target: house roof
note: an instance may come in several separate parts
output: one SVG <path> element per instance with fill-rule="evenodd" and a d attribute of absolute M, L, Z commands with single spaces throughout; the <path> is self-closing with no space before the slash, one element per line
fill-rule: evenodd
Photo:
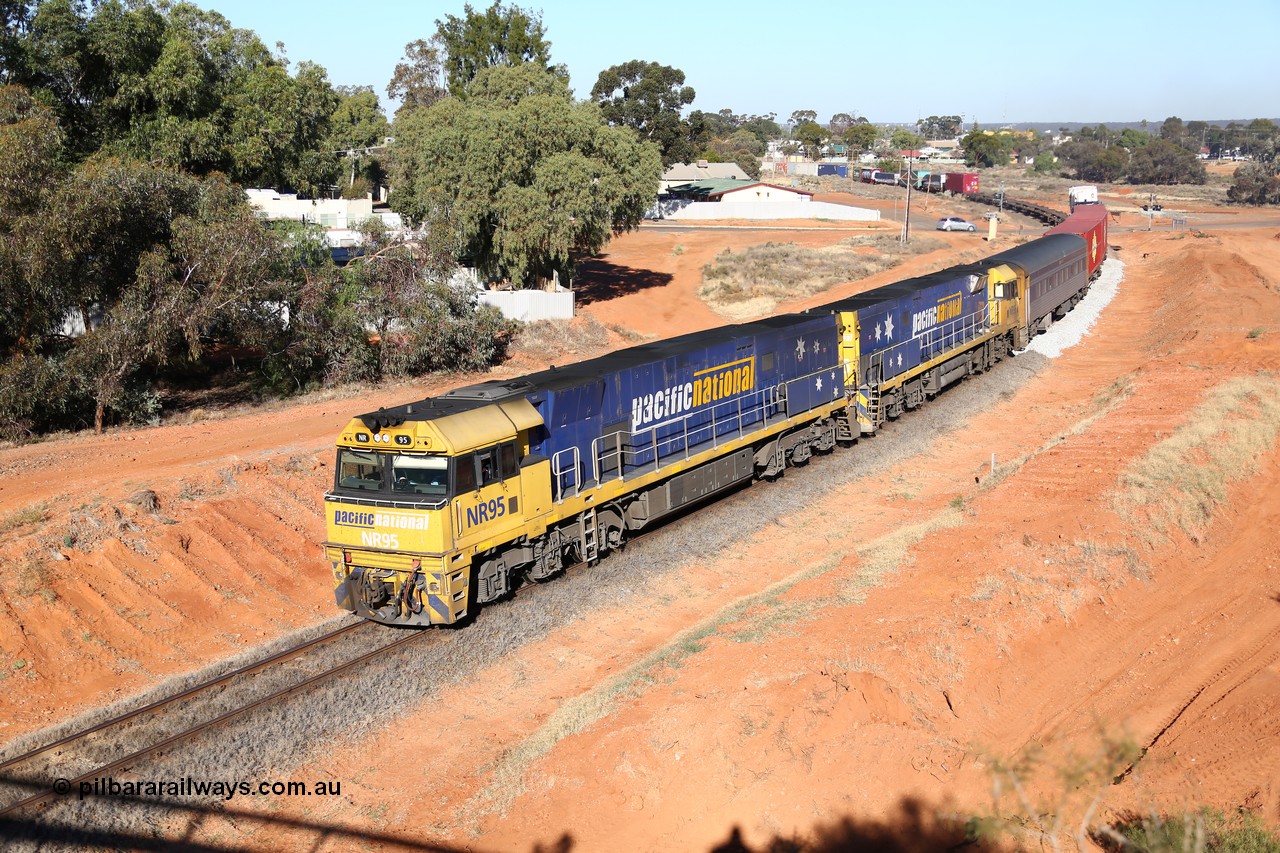
<path fill-rule="evenodd" d="M 670 187 L 667 192 L 702 200 L 716 200 L 729 193 L 756 187 L 767 187 L 806 196 L 814 196 L 813 192 L 750 180 L 734 180 L 720 179 L 695 181 Z"/>
<path fill-rule="evenodd" d="M 733 179 L 744 180 L 748 178 L 747 174 L 735 163 L 712 163 L 704 161 L 699 161 L 693 164 L 685 163 L 672 164 L 662 176 L 662 181 L 684 181 L 689 182 L 713 179 Z"/>

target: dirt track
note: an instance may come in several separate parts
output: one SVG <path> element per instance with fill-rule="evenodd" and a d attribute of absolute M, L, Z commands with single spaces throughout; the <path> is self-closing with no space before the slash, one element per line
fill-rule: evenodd
<path fill-rule="evenodd" d="M 273 801 L 273 813 L 374 828 L 414 841 L 521 851 L 568 836 L 582 850 L 709 849 L 734 833 L 755 849 L 776 838 L 851 839 L 902 820 L 908 799 L 924 805 L 920 838 L 933 838 L 936 814 L 972 814 L 990 808 L 992 775 L 1033 747 L 1050 769 L 1123 739 L 1149 750 L 1117 786 L 1093 779 L 1058 809 L 1078 814 L 1097 791 L 1106 810 L 1195 804 L 1248 809 L 1280 827 L 1280 458 L 1272 431 L 1250 465 L 1214 456 L 1226 425 L 1269 422 L 1247 391 L 1275 402 L 1280 338 L 1280 227 L 1192 236 L 1182 230 L 1115 234 L 1126 277 L 1091 337 L 918 454 L 812 495 L 750 537 L 747 547 L 698 558 L 699 542 L 679 543 L 693 558 L 677 583 L 636 581 L 614 607 L 583 613 L 468 681 L 438 690 L 377 738 L 342 745 L 279 774 L 343 780 L 342 802 Z M 11 529 L 0 629 L 3 739 L 333 615 L 317 500 L 329 479 L 329 441 L 352 413 L 431 392 L 423 384 L 226 419 L 67 439 L 0 451 L 0 517 L 42 503 L 42 518 Z M 584 311 L 602 322 L 661 338 L 721 322 L 695 296 L 700 268 L 723 248 L 769 239 L 753 232 L 704 231 L 683 235 L 648 229 L 618 239 L 602 261 L 639 286 L 620 296 L 599 288 Z M 1190 441 L 1180 467 L 1221 475 L 1222 499 L 1204 499 L 1208 521 L 1157 528 L 1166 504 L 1126 502 L 1128 471 L 1164 441 Z M 1247 392 L 1198 445 L 1190 432 L 1229 379 Z M 302 841 L 214 820 L 200 832 L 264 848 Z M 1054 804 L 1064 787 L 1051 773 L 1021 775 L 1033 797 Z M 857 285 L 857 289 L 945 263 L 941 251 Z M 820 246 L 846 235 L 826 228 L 777 238 Z M 958 251 L 986 245 L 972 235 L 943 235 Z M 851 455 L 881 453 L 879 438 L 862 441 Z"/>

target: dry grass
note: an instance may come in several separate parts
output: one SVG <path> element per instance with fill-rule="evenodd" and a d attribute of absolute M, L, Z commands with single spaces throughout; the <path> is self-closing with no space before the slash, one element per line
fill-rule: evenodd
<path fill-rule="evenodd" d="M 1129 467 L 1121 476 L 1121 489 L 1114 502 L 1122 516 L 1148 529 L 1148 545 L 1162 543 L 1171 528 L 1178 528 L 1194 542 L 1200 542 L 1217 507 L 1226 500 L 1229 486 L 1257 472 L 1260 459 L 1274 446 L 1280 426 L 1280 381 L 1267 374 L 1228 380 L 1209 393 L 1203 401 L 1193 407 L 1191 419 Z"/>
<path fill-rule="evenodd" d="M 579 316 L 570 321 L 545 320 L 524 324 L 514 337 L 510 351 L 513 356 L 523 355 L 536 360 L 556 360 L 568 355 L 580 357 L 605 347 L 609 344 L 608 329 L 592 316 Z"/>
<path fill-rule="evenodd" d="M 1122 586 L 1130 576 L 1145 582 L 1151 579 L 1150 567 L 1140 556 L 1137 551 L 1126 545 L 1107 545 L 1088 540 L 1073 543 L 1080 549 L 1081 558 L 1090 578 L 1101 583 L 1104 589 Z M 1117 570 L 1123 567 L 1123 572 Z"/>
<path fill-rule="evenodd" d="M 38 503 L 14 511 L 0 518 L 0 534 L 7 534 L 29 525 L 37 524 L 44 521 L 48 518 L 48 506 L 43 503 Z"/>
<path fill-rule="evenodd" d="M 930 252 L 942 246 L 940 240 L 918 237 L 904 246 L 895 236 L 880 234 L 850 237 L 830 247 L 808 248 L 792 243 L 770 243 L 748 247 L 739 253 L 727 249 L 703 268 L 703 284 L 697 293 L 717 312 L 735 318 L 767 312 L 779 303 L 823 292 L 838 283 L 860 280 L 897 265 L 907 257 Z"/>
<path fill-rule="evenodd" d="M 54 604 L 58 599 L 58 595 L 52 584 L 46 567 L 34 557 L 28 557 L 18 570 L 14 590 L 17 597 L 25 599 L 37 596 L 43 599 L 46 604 Z"/>

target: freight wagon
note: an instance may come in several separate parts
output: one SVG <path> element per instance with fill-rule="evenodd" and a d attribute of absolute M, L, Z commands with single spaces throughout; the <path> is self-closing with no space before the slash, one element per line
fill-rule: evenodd
<path fill-rule="evenodd" d="M 1077 204 L 1073 214 L 1046 234 L 1074 234 L 1083 238 L 1086 243 L 1088 274 L 1091 279 L 1095 277 L 1106 255 L 1108 235 L 1108 212 L 1102 205 L 1094 203 Z"/>

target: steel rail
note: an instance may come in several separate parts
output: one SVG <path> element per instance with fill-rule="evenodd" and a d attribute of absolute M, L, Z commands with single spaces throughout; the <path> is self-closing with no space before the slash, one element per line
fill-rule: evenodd
<path fill-rule="evenodd" d="M 391 643 L 361 655 L 338 666 L 312 676 L 299 683 L 275 692 L 222 714 L 124 757 L 68 780 L 68 791 L 76 790 L 81 783 L 128 767 L 133 763 L 160 753 L 169 747 L 190 739 L 198 734 L 272 702 L 286 697 L 329 679 L 371 659 L 408 643 L 434 635 L 427 632 L 416 632 Z M 0 810 L 0 817 L 46 802 L 51 799 L 62 795 L 51 789 L 33 795 Z"/>

